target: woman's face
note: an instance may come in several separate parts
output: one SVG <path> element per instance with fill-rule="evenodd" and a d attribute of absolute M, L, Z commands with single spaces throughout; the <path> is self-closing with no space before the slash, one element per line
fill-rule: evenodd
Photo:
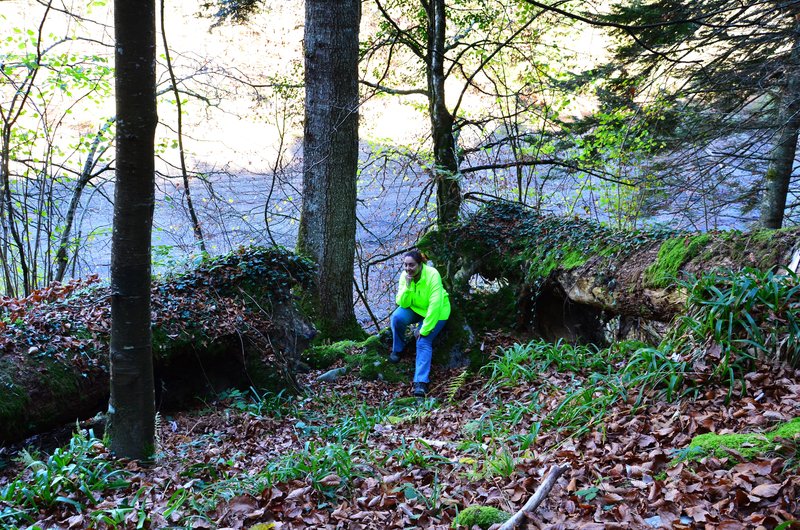
<path fill-rule="evenodd" d="M 410 256 L 406 256 L 403 261 L 403 269 L 406 273 L 408 277 L 416 278 L 420 271 L 420 265 Z"/>

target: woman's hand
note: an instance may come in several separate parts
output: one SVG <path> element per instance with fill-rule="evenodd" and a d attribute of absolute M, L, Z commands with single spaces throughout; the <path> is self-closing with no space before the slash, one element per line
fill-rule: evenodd
<path fill-rule="evenodd" d="M 412 283 L 413 279 L 408 273 L 405 273 L 406 280 L 406 284 L 408 287 Z"/>

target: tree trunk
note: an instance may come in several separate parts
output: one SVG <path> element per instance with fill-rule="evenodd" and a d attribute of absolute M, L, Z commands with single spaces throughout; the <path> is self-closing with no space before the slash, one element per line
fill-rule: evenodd
<path fill-rule="evenodd" d="M 154 137 L 157 120 L 155 85 L 156 34 L 155 29 L 155 0 L 128 1 L 116 0 L 114 4 L 116 40 L 115 50 L 117 135 L 116 172 L 111 268 L 111 306 L 110 373 L 111 393 L 109 405 L 109 426 L 112 450 L 119 456 L 137 459 L 149 458 L 153 454 L 155 437 L 154 423 L 155 407 L 150 304 L 152 218 L 154 207 Z"/>
<path fill-rule="evenodd" d="M 65 218 L 55 258 L 56 271 L 53 279 L 58 282 L 63 281 L 69 261 L 68 253 L 70 248 L 74 218 L 79 206 L 83 191 L 92 178 L 95 164 L 97 151 L 105 133 L 109 130 L 116 118 L 111 118 L 102 125 L 91 145 L 81 173 L 73 191 L 68 209 Z"/>
<path fill-rule="evenodd" d="M 770 162 L 765 177 L 766 188 L 761 207 L 760 223 L 763 227 L 773 229 L 781 228 L 783 222 L 788 192 L 795 159 L 798 136 L 800 129 L 800 22 L 794 27 L 794 41 L 789 63 L 785 69 L 786 80 L 781 95 L 778 119 L 779 127 L 777 138 L 770 157 Z"/>
<path fill-rule="evenodd" d="M 359 332 L 353 309 L 353 288 L 355 245 L 358 148 L 358 56 L 360 5 L 359 0 L 307 0 L 305 6 L 305 113 L 302 211 L 298 237 L 298 251 L 314 260 L 318 266 L 318 283 L 310 294 L 316 322 L 323 336 L 339 339 L 349 337 Z"/>
<path fill-rule="evenodd" d="M 611 316 L 652 321 L 668 322 L 684 309 L 687 293 L 676 280 L 707 271 L 750 267 L 765 270 L 778 266 L 797 266 L 800 253 L 800 229 L 762 230 L 753 232 L 677 233 L 614 230 L 580 219 L 536 215 L 534 210 L 510 203 L 493 203 L 458 223 L 427 235 L 419 244 L 435 261 L 451 264 L 445 278 L 455 305 L 461 307 L 473 328 L 506 327 L 512 319 L 518 329 L 532 331 L 547 339 L 564 339 L 574 342 L 604 343 L 604 324 Z"/>
<path fill-rule="evenodd" d="M 231 387 L 279 390 L 293 387 L 293 371 L 303 350 L 313 336 L 313 327 L 295 307 L 291 289 L 308 285 L 312 276 L 311 264 L 284 250 L 255 248 L 212 259 L 193 271 L 154 284 L 150 292 L 153 321 L 153 355 L 157 380 L 157 402 L 161 411 L 196 403 L 196 399 Z M 0 445 L 15 441 L 96 415 L 109 401 L 109 288 L 72 284 L 52 286 L 27 299 L 0 300 L 0 311 L 17 325 L 0 324 Z"/>
<path fill-rule="evenodd" d="M 437 222 L 441 225 L 455 222 L 458 218 L 461 202 L 461 191 L 458 179 L 457 145 L 453 132 L 454 118 L 447 108 L 445 96 L 445 68 L 446 6 L 444 0 L 431 0 L 427 5 L 428 37 L 427 50 L 427 77 L 429 110 L 434 151 L 434 176 L 437 193 Z"/>

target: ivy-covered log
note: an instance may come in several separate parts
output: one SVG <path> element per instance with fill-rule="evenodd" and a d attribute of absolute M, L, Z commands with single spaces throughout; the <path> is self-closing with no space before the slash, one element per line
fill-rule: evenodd
<path fill-rule="evenodd" d="M 619 316 L 623 327 L 636 319 L 667 322 L 684 309 L 687 293 L 680 281 L 712 270 L 769 269 L 782 266 L 796 270 L 800 254 L 800 228 L 746 232 L 724 231 L 697 233 L 663 229 L 629 231 L 612 229 L 583 219 L 540 215 L 531 209 L 514 203 L 496 202 L 487 205 L 462 221 L 426 235 L 419 244 L 446 273 L 453 295 L 466 312 L 468 321 L 476 328 L 509 327 L 527 329 L 547 338 L 602 343 L 607 329 L 604 324 L 613 316 Z"/>
<path fill-rule="evenodd" d="M 249 248 L 210 260 L 190 272 L 156 282 L 152 289 L 154 351 L 158 405 L 163 407 L 231 386 L 280 389 L 293 384 L 293 367 L 315 331 L 296 309 L 292 293 L 294 286 L 307 286 L 313 279 L 311 263 L 285 250 L 272 248 Z M 80 418 L 91 417 L 107 406 L 109 390 L 108 367 L 108 343 L 110 328 L 109 288 L 99 284 L 95 278 L 40 290 L 23 299 L 0 299 L 0 443 L 11 442 Z"/>

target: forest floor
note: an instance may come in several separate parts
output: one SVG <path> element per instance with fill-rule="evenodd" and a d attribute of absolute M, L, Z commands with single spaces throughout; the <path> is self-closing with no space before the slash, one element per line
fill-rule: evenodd
<path fill-rule="evenodd" d="M 589 350 L 512 344 L 514 339 L 497 333 L 484 337 L 485 352 L 494 351 L 493 360 L 478 372 L 436 370 L 429 398 L 410 398 L 410 385 L 363 381 L 350 374 L 331 382 L 317 382 L 320 371 L 303 375 L 304 392 L 296 396 L 256 395 L 234 391 L 200 409 L 159 418 L 159 454 L 150 467 L 112 460 L 100 440 L 75 435 L 68 449 L 49 456 L 25 453 L 0 476 L 0 527 L 25 528 L 237 528 L 251 529 L 340 528 L 357 529 L 450 528 L 458 512 L 471 505 L 491 506 L 513 514 L 522 507 L 554 463 L 571 466 L 522 528 L 791 528 L 800 511 L 800 447 L 785 440 L 781 454 L 769 452 L 748 460 L 733 449 L 718 455 L 692 455 L 688 447 L 694 436 L 708 432 L 766 432 L 798 415 L 800 408 L 800 371 L 763 365 L 733 385 L 705 383 L 692 395 L 668 402 L 661 393 L 644 389 L 641 407 L 635 405 L 639 392 L 621 392 L 613 401 L 597 388 L 598 380 L 610 384 L 626 360 L 613 354 L 588 355 Z M 411 359 L 405 359 L 400 367 L 411 372 Z"/>

